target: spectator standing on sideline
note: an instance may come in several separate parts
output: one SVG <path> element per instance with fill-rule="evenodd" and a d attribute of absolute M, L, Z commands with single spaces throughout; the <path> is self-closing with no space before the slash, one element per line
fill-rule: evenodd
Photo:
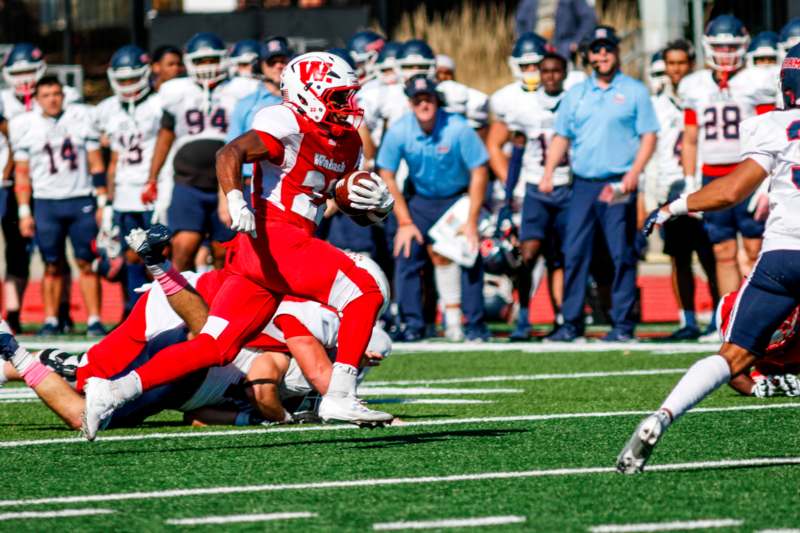
<path fill-rule="evenodd" d="M 427 261 L 432 261 L 437 289 L 445 309 L 446 335 L 452 340 L 475 340 L 484 340 L 489 337 L 483 316 L 483 275 L 480 260 L 471 268 L 463 268 L 432 251 L 432 243 L 427 232 L 466 191 L 469 195 L 469 215 L 463 231 L 470 245 L 476 250 L 478 245 L 478 217 L 484 200 L 488 177 L 487 168 L 488 154 L 477 134 L 462 117 L 442 111 L 435 81 L 423 75 L 416 75 L 407 80 L 405 91 L 414 112 L 405 115 L 387 130 L 378 154 L 377 165 L 395 200 L 394 210 L 398 226 L 394 249 L 396 263 L 395 286 L 401 317 L 406 326 L 402 340 L 413 341 L 422 338 L 425 326 L 422 301 L 421 274 Z M 414 191 L 407 202 L 394 177 L 402 159 L 409 167 L 408 179 Z M 467 325 L 466 332 L 462 330 L 462 292 Z"/>
<path fill-rule="evenodd" d="M 564 324 L 547 338 L 554 341 L 572 341 L 584 334 L 583 312 L 586 288 L 596 225 L 601 226 L 614 266 L 611 316 L 614 328 L 603 338 L 607 341 L 632 341 L 635 326 L 632 315 L 636 294 L 636 256 L 634 245 L 636 230 L 636 194 L 639 177 L 655 148 L 658 123 L 646 86 L 620 72 L 618 41 L 614 28 L 599 25 L 593 32 L 585 55 L 594 72 L 589 79 L 571 88 L 562 101 L 556 114 L 555 135 L 547 155 L 544 173 L 538 189 L 545 194 L 553 189 L 553 172 L 572 145 L 573 194 L 569 204 L 564 251 L 565 263 L 564 300 L 562 309 Z"/>
<path fill-rule="evenodd" d="M 164 45 L 155 49 L 152 56 L 151 69 L 151 84 L 155 92 L 158 91 L 163 83 L 169 80 L 183 75 L 185 71 L 182 59 L 182 53 L 180 49 L 172 45 Z"/>
<path fill-rule="evenodd" d="M 65 262 L 65 242 L 69 235 L 80 273 L 79 282 L 88 314 L 87 335 L 102 336 L 105 332 L 100 320 L 100 285 L 98 275 L 90 269 L 95 256 L 90 246 L 98 231 L 95 215 L 96 205 L 104 206 L 107 200 L 105 193 L 105 171 L 94 121 L 87 107 L 80 104 L 65 105 L 62 85 L 55 76 L 44 76 L 36 84 L 35 98 L 38 105 L 34 110 L 16 116 L 9 125 L 14 156 L 19 221 L 22 237 L 34 237 L 46 266 L 42 286 L 45 321 L 40 334 L 59 334 L 57 312 L 62 289 Z M 31 198 L 36 201 L 31 209 Z"/>
<path fill-rule="evenodd" d="M 580 44 L 591 38 L 592 31 L 597 24 L 597 18 L 594 6 L 594 0 L 559 0 L 555 16 L 555 30 L 553 41 L 557 53 L 563 57 L 574 60 Z"/>

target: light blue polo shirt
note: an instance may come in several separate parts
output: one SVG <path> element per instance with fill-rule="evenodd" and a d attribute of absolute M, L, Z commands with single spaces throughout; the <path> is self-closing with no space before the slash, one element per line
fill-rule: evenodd
<path fill-rule="evenodd" d="M 631 167 L 640 144 L 640 135 L 659 131 L 659 124 L 649 94 L 644 84 L 622 73 L 617 73 L 605 90 L 597 85 L 595 75 L 571 88 L 562 100 L 556 113 L 555 128 L 556 133 L 570 140 L 572 149 L 570 156 L 573 174 L 588 179 L 602 179 L 627 172 Z"/>
<path fill-rule="evenodd" d="M 401 160 L 405 160 L 409 168 L 409 178 L 412 182 L 417 194 L 429 198 L 443 198 L 452 196 L 468 188 L 471 171 L 488 161 L 488 154 L 481 139 L 462 116 L 445 112 L 440 109 L 437 113 L 436 122 L 432 132 L 428 135 L 422 130 L 414 113 L 407 113 L 388 129 L 382 141 L 376 163 L 378 167 L 396 172 Z"/>
<path fill-rule="evenodd" d="M 262 82 L 256 91 L 242 98 L 236 105 L 232 114 L 226 137 L 226 143 L 231 141 L 251 129 L 252 120 L 256 113 L 261 109 L 268 106 L 278 104 L 282 102 L 282 98 L 271 93 Z M 252 175 L 252 164 L 244 164 L 242 175 L 248 177 Z"/>

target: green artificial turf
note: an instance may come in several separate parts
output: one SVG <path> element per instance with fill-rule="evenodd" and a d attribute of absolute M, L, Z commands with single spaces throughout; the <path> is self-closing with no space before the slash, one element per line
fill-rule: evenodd
<path fill-rule="evenodd" d="M 522 392 L 505 393 L 368 397 L 386 403 L 402 398 L 480 400 L 488 403 L 462 405 L 377 403 L 409 423 L 435 421 L 439 424 L 374 429 L 297 427 L 215 436 L 104 441 L 102 437 L 159 433 L 196 434 L 233 428 L 194 429 L 181 427 L 179 413 L 162 413 L 138 429 L 107 431 L 96 442 L 38 443 L 0 449 L 4 474 L 0 478 L 0 530 L 140 531 L 181 530 L 369 531 L 375 523 L 511 515 L 525 516 L 525 523 L 481 528 L 475 530 L 587 531 L 590 526 L 709 519 L 743 519 L 743 525 L 717 531 L 745 531 L 797 527 L 800 521 L 800 466 L 789 464 L 655 471 L 632 477 L 607 472 L 496 479 L 468 479 L 450 482 L 431 479 L 424 483 L 385 482 L 374 486 L 319 487 L 320 482 L 377 480 L 612 466 L 616 455 L 640 419 L 638 414 L 592 417 L 588 414 L 654 410 L 681 374 L 429 384 L 440 389 L 514 389 Z M 800 456 L 800 402 L 786 397 L 763 400 L 741 397 L 724 387 L 701 404 L 702 408 L 774 406 L 770 409 L 690 412 L 669 431 L 653 456 L 652 465 Z M 392 356 L 366 380 L 372 383 L 413 380 L 687 368 L 700 354 L 660 355 L 622 352 L 538 354 L 488 351 L 479 353 L 428 353 Z M 0 441 L 52 439 L 75 436 L 39 403 L 1 403 L 0 408 Z M 278 512 L 312 512 L 317 516 L 290 520 L 189 527 L 168 525 L 167 519 Z M 4 513 L 53 511 L 61 509 L 109 509 L 113 514 L 53 519 L 2 519 Z M 8 500 L 133 493 L 138 491 L 159 493 L 140 499 L 4 504 Z M 303 484 L 304 486 L 170 497 L 163 490 Z M 533 420 L 476 420 L 461 424 L 446 424 L 455 419 L 579 413 L 583 416 Z"/>

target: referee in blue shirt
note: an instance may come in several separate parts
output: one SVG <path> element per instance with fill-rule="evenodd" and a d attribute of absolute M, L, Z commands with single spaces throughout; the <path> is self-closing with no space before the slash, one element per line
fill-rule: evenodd
<path fill-rule="evenodd" d="M 463 231 L 474 251 L 478 248 L 478 219 L 488 183 L 487 167 L 488 155 L 482 141 L 463 117 L 443 111 L 435 82 L 423 75 L 416 75 L 407 82 L 405 90 L 413 112 L 406 114 L 387 130 L 381 145 L 376 163 L 395 200 L 394 212 L 398 226 L 393 253 L 397 257 L 395 273 L 395 289 L 401 317 L 406 325 L 402 340 L 411 341 L 421 339 L 424 333 L 421 274 L 427 262 L 432 260 L 438 295 L 445 307 L 446 336 L 452 340 L 485 340 L 489 336 L 483 320 L 483 274 L 480 259 L 468 270 L 433 252 L 428 231 L 453 204 L 467 192 L 470 200 L 469 216 Z M 412 190 L 407 202 L 394 177 L 402 159 L 406 161 L 409 171 L 405 190 Z M 462 307 L 467 324 L 466 331 L 462 330 Z"/>
<path fill-rule="evenodd" d="M 607 341 L 632 341 L 635 324 L 632 315 L 636 294 L 636 256 L 634 245 L 636 230 L 636 193 L 639 177 L 655 148 L 658 123 L 647 89 L 642 83 L 620 72 L 618 40 L 612 27 L 598 26 L 593 32 L 586 54 L 594 72 L 589 79 L 571 88 L 562 101 L 556 115 L 555 136 L 548 152 L 540 193 L 552 190 L 552 172 L 570 147 L 573 176 L 573 194 L 567 209 L 568 217 L 564 247 L 565 265 L 564 296 L 562 311 L 565 323 L 547 338 L 554 341 L 572 341 L 583 334 L 583 310 L 595 231 L 598 226 L 603 232 L 614 266 L 611 316 L 614 328 L 603 338 Z"/>

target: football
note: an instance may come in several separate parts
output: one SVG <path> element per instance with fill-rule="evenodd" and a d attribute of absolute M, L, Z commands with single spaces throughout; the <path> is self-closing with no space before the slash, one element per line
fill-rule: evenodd
<path fill-rule="evenodd" d="M 339 209 L 344 213 L 351 217 L 353 221 L 362 226 L 367 226 L 384 220 L 388 215 L 391 210 L 391 208 L 385 210 L 377 209 L 364 210 L 353 207 L 352 203 L 349 196 L 351 186 L 367 181 L 376 181 L 370 172 L 362 170 L 356 170 L 346 175 L 336 183 L 334 194 L 335 201 Z"/>

